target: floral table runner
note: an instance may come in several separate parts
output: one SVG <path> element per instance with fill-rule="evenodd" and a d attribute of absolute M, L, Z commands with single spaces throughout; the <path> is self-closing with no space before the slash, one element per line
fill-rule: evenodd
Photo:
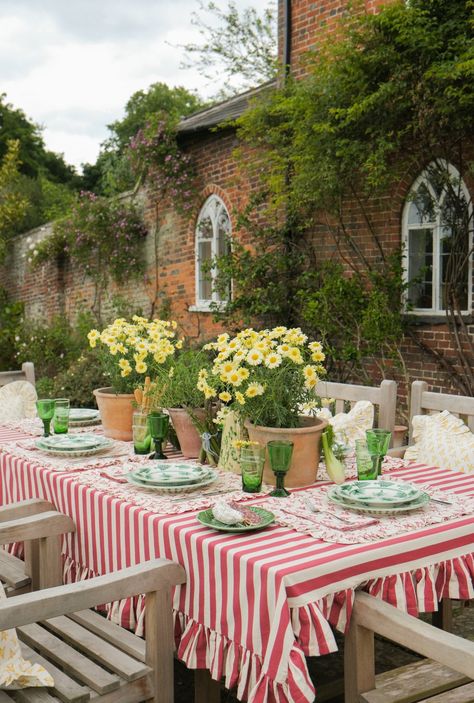
<path fill-rule="evenodd" d="M 322 486 L 302 492 L 293 493 L 289 499 L 268 499 L 261 505 L 276 515 L 278 523 L 330 543 L 354 544 L 370 542 L 396 537 L 402 534 L 434 525 L 467 515 L 472 515 L 474 511 L 474 498 L 438 490 L 429 485 L 417 484 L 417 486 L 428 493 L 433 499 L 447 502 L 430 502 L 425 507 L 406 513 L 400 513 L 395 516 L 377 516 L 376 518 L 337 506 L 329 501 L 327 495 L 332 486 Z M 311 505 L 321 512 L 311 512 L 307 507 L 306 498 L 311 499 Z"/>

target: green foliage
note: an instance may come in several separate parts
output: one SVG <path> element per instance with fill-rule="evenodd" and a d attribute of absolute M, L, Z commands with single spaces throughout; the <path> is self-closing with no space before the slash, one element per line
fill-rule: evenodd
<path fill-rule="evenodd" d="M 37 392 L 40 397 L 66 397 L 70 399 L 72 407 L 92 407 L 96 404 L 92 391 L 107 385 L 108 380 L 103 373 L 94 350 L 86 350 L 76 359 L 72 360 L 68 367 L 61 370 L 52 377 L 42 377 L 37 382 Z"/>
<path fill-rule="evenodd" d="M 108 199 L 83 192 L 69 215 L 55 223 L 53 233 L 37 245 L 33 261 L 34 266 L 38 266 L 46 261 L 54 259 L 69 258 L 72 265 L 80 267 L 101 289 L 105 288 L 110 277 L 119 282 L 141 274 L 144 268 L 143 251 L 143 240 L 146 235 L 146 230 L 134 204 L 118 199 Z"/>
<path fill-rule="evenodd" d="M 149 120 L 131 141 L 128 153 L 132 169 L 140 181 L 146 177 L 154 183 L 162 197 L 171 196 L 173 203 L 173 208 L 182 214 L 189 214 L 194 210 L 196 196 L 199 191 L 194 163 L 189 154 L 186 153 L 178 146 L 174 124 L 162 114 L 158 114 Z"/>
<path fill-rule="evenodd" d="M 399 311 L 399 303 L 403 286 L 399 264 L 399 257 L 392 256 L 392 273 L 384 277 L 355 274 L 348 275 L 340 264 L 328 262 L 316 271 L 301 278 L 302 287 L 299 293 L 302 319 L 310 333 L 320 338 L 327 354 L 328 376 L 348 379 L 355 370 L 360 370 L 365 358 L 377 356 L 396 357 L 396 349 L 403 334 L 405 324 Z"/>
<path fill-rule="evenodd" d="M 18 337 L 23 321 L 24 305 L 20 302 L 13 302 L 5 289 L 0 287 L 0 370 L 11 370 L 18 367 L 18 363 L 15 355 L 16 337 Z"/>
<path fill-rule="evenodd" d="M 18 366 L 25 361 L 32 361 L 35 365 L 35 369 L 37 377 L 47 376 L 53 378 L 61 371 L 65 371 L 72 362 L 79 357 L 82 351 L 87 347 L 86 338 L 86 332 L 90 327 L 92 318 L 90 314 L 81 314 L 74 325 L 70 323 L 62 316 L 55 317 L 49 323 L 43 322 L 37 323 L 26 321 L 21 329 L 17 330 L 15 338 L 16 360 Z"/>
<path fill-rule="evenodd" d="M 182 87 L 170 87 L 163 83 L 154 83 L 146 90 L 139 90 L 132 95 L 125 106 L 125 117 L 108 125 L 110 136 L 102 145 L 101 151 L 95 164 L 84 164 L 84 187 L 88 190 L 107 195 L 114 195 L 134 187 L 137 175 L 130 163 L 129 152 L 130 144 L 140 130 L 146 129 L 148 122 L 159 119 L 174 127 L 179 120 L 205 106 L 204 102 L 194 93 Z"/>
<path fill-rule="evenodd" d="M 356 13 L 347 18 L 342 40 L 335 42 L 332 37 L 310 60 L 311 74 L 308 79 L 288 83 L 285 89 L 274 93 L 241 120 L 241 135 L 256 145 L 269 147 L 266 168 L 262 173 L 276 195 L 286 194 L 289 206 L 300 212 L 304 207 L 311 217 L 318 208 L 339 217 L 341 198 L 355 193 L 371 195 L 395 184 L 408 169 L 416 173 L 434 156 L 457 161 L 462 140 L 470 138 L 474 124 L 474 81 L 473 6 L 470 0 L 439 0 L 427 3 L 421 1 L 408 4 L 396 3 L 387 5 L 376 14 Z M 285 191 L 288 172 L 291 176 L 290 189 Z"/>
<path fill-rule="evenodd" d="M 28 200 L 18 191 L 19 169 L 20 164 L 19 157 L 20 144 L 18 140 L 10 140 L 7 144 L 6 151 L 0 166 L 0 260 L 2 259 L 5 251 L 5 241 L 11 234 L 17 224 L 22 218 L 28 206 Z"/>
<path fill-rule="evenodd" d="M 153 380 L 156 381 L 156 388 L 152 397 L 152 403 L 154 407 L 174 408 L 199 408 L 204 405 L 203 394 L 197 389 L 198 375 L 200 370 L 204 368 L 210 370 L 210 362 L 208 354 L 201 350 L 186 349 L 180 352 L 175 356 L 170 366 L 164 367 L 157 367 L 156 373 Z"/>
<path fill-rule="evenodd" d="M 199 11 L 192 14 L 192 22 L 201 35 L 201 44 L 190 43 L 180 46 L 184 49 L 186 58 L 183 67 L 196 69 L 213 83 L 221 84 L 225 78 L 225 87 L 221 87 L 218 96 L 222 98 L 239 92 L 275 78 L 277 69 L 276 11 L 270 4 L 261 15 L 254 7 L 245 8 L 240 13 L 234 0 L 228 0 L 227 8 L 223 9 L 214 0 L 199 0 Z"/>

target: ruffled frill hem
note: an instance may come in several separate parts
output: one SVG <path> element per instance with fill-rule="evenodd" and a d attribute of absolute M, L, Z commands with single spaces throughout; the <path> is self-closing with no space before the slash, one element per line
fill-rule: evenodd
<path fill-rule="evenodd" d="M 237 698 L 250 703 L 305 703 L 314 700 L 315 690 L 307 671 L 304 652 L 296 645 L 291 649 L 285 681 L 279 682 L 263 671 L 262 657 L 231 641 L 224 636 L 211 630 L 179 613 L 177 620 L 178 657 L 191 669 L 209 669 L 212 679 L 223 680 L 226 688 L 230 689 L 235 687 Z"/>
<path fill-rule="evenodd" d="M 190 669 L 208 669 L 213 679 L 223 680 L 227 689 L 236 688 L 238 698 L 249 703 L 307 703 L 314 700 L 315 690 L 308 673 L 305 657 L 322 655 L 338 650 L 331 626 L 343 632 L 348 629 L 354 600 L 355 588 L 347 588 L 308 604 L 291 609 L 292 625 L 296 640 L 288 658 L 287 670 L 270 676 L 260 655 L 254 653 L 181 613 L 175 613 L 175 633 L 178 656 Z M 474 598 L 474 555 L 470 554 L 400 574 L 366 580 L 357 587 L 414 616 L 422 612 L 437 611 L 440 599 L 447 598 L 466 600 Z M 110 604 L 106 607 L 107 617 L 143 636 L 144 610 L 144 597 L 138 597 Z M 69 558 L 65 561 L 65 582 L 72 582 L 88 578 L 94 575 L 90 570 L 79 566 Z"/>

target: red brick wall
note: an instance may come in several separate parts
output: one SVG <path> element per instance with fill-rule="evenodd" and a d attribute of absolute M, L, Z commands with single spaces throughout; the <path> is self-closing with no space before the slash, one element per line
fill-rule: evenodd
<path fill-rule="evenodd" d="M 227 130 L 219 133 L 199 134 L 183 139 L 183 147 L 194 156 L 202 186 L 200 202 L 191 221 L 179 216 L 154 188 L 153 183 L 148 183 L 146 192 L 142 193 L 146 220 L 150 233 L 146 241 L 147 272 L 143 280 L 109 288 L 108 298 L 115 294 L 121 294 L 132 307 L 141 308 L 145 315 L 158 314 L 169 304 L 171 317 L 178 320 L 181 329 L 188 337 L 205 338 L 215 334 L 219 328 L 212 320 L 212 314 L 188 310 L 195 302 L 194 239 L 195 224 L 200 208 L 209 194 L 215 193 L 223 198 L 235 226 L 235 212 L 245 205 L 250 194 L 258 185 L 258 176 L 253 176 L 251 182 L 242 165 L 242 158 L 235 158 L 233 151 L 238 144 L 234 132 Z M 25 302 L 29 317 L 49 317 L 60 312 L 72 317 L 80 310 L 92 307 L 94 303 L 94 287 L 81 273 L 67 268 L 62 273 L 50 264 L 33 273 L 28 266 L 29 246 L 48 232 L 37 230 L 18 238 L 0 283 L 7 286 L 14 297 Z M 345 11 L 346 3 L 339 0 L 293 0 L 293 24 L 292 29 L 293 73 L 299 77 L 305 74 L 304 55 L 307 50 L 317 48 L 318 42 L 330 32 L 337 32 L 337 24 Z M 408 181 L 400 185 L 399 191 L 371 203 L 371 216 L 386 252 L 400 247 L 401 215 L 405 196 L 410 185 Z M 402 349 L 409 380 L 423 378 L 436 390 L 452 390 L 448 375 L 410 339 L 403 340 Z M 370 261 L 374 261 L 380 254 L 374 246 L 363 216 L 354 203 L 348 202 L 346 206 L 352 229 Z M 450 337 L 444 324 L 418 326 L 415 333 L 424 344 L 449 352 L 454 362 L 454 352 L 449 349 Z M 313 240 L 319 259 L 340 256 L 334 239 L 322 217 L 321 224 L 316 228 Z M 401 397 L 406 394 L 405 382 L 408 377 L 395 368 L 388 367 L 387 376 L 396 378 L 401 384 Z M 375 11 L 384 0 L 364 0 L 361 11 Z M 380 371 L 373 365 L 373 381 L 379 383 Z M 255 156 L 247 152 L 244 158 L 250 159 Z M 106 311 L 109 304 L 106 300 L 102 307 Z M 283 4 L 280 0 L 279 9 L 281 17 Z"/>

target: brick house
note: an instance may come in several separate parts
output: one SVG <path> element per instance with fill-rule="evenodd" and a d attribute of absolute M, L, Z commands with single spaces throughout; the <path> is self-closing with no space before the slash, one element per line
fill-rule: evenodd
<path fill-rule="evenodd" d="M 133 287 L 111 290 L 111 294 L 120 293 L 131 304 L 142 308 L 145 314 L 157 314 L 165 308 L 190 338 L 208 337 L 220 328 L 212 321 L 211 302 L 219 302 L 217 293 L 203 274 L 202 263 L 223 251 L 228 237 L 235 228 L 235 212 L 244 207 L 254 186 L 234 151 L 239 142 L 232 127 L 215 130 L 218 125 L 243 113 L 251 99 L 261 91 L 274 89 L 275 84 L 268 84 L 186 118 L 179 125 L 178 142 L 194 159 L 203 187 L 195 216 L 188 221 L 177 215 L 171 204 L 164 201 L 149 182 L 142 194 L 146 220 L 150 233 L 145 246 L 149 269 L 146 279 Z M 449 374 L 426 350 L 430 347 L 447 351 L 452 343 L 440 300 L 443 283 L 443 232 L 439 218 L 427 218 L 408 195 L 413 186 L 421 195 L 427 190 L 435 194 L 425 173 L 411 174 L 397 191 L 374 203 L 375 219 L 383 224 L 383 245 L 390 249 L 405 243 L 410 277 L 426 270 L 424 280 L 410 290 L 417 322 L 416 334 L 402 343 L 405 363 L 411 378 L 425 379 L 434 390 L 451 389 Z M 80 307 L 93 305 L 93 287 L 80 274 L 67 269 L 59 271 L 48 265 L 38 272 L 31 272 L 26 264 L 29 248 L 37 239 L 47 235 L 47 227 L 19 237 L 6 271 L 8 287 L 15 298 L 25 301 L 27 314 L 49 316 L 60 311 L 72 316 Z M 317 49 L 319 37 L 337 30 L 337 21 L 348 5 L 341 0 L 279 0 L 279 52 L 282 63 L 289 66 L 294 76 L 301 79 L 305 74 L 304 54 L 309 49 Z M 317 255 L 323 258 L 336 256 L 334 244 L 326 231 L 320 229 L 315 232 L 314 242 Z M 468 325 L 472 311 L 472 259 L 471 255 L 463 304 Z M 369 240 L 363 222 L 355 207 L 352 219 L 358 224 L 357 235 L 362 245 Z M 384 0 L 365 0 L 366 12 L 376 12 Z M 467 202 L 471 201 L 472 183 L 463 183 Z"/>

